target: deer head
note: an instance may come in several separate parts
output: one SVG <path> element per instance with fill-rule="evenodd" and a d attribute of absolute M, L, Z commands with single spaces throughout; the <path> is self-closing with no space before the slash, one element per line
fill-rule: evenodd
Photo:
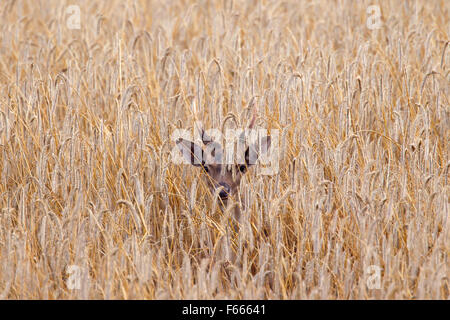
<path fill-rule="evenodd" d="M 229 197 L 236 194 L 240 184 L 242 176 L 246 173 L 251 166 L 255 164 L 259 156 L 264 153 L 270 148 L 271 140 L 270 136 L 263 137 L 260 142 L 246 147 L 243 156 L 235 158 L 240 159 L 242 163 L 225 164 L 223 160 L 224 153 L 220 144 L 214 141 L 204 133 L 202 129 L 201 136 L 204 148 L 193 142 L 182 138 L 180 138 L 175 142 L 189 163 L 196 167 L 202 168 L 208 178 L 208 184 L 214 195 L 216 192 L 224 204 Z"/>

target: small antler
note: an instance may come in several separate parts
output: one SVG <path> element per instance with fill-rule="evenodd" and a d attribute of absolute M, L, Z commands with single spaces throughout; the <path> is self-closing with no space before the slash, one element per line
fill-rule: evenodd
<path fill-rule="evenodd" d="M 196 122 L 195 125 L 197 128 L 200 135 L 201 140 L 203 144 L 204 145 L 206 146 L 214 140 L 208 135 L 207 135 L 205 130 L 204 129 L 203 124 L 200 123 L 202 122 Z"/>
<path fill-rule="evenodd" d="M 212 142 L 212 138 L 208 135 L 206 133 L 203 127 L 202 129 L 201 127 L 200 132 L 202 142 L 205 146 Z"/>
<path fill-rule="evenodd" d="M 251 119 L 249 124 L 247 128 L 248 129 L 253 129 L 254 126 L 256 121 L 257 115 L 256 106 L 255 108 L 253 101 L 253 97 L 251 102 L 252 106 L 252 119 Z M 240 134 L 239 139 L 241 141 L 245 141 L 245 131 Z"/>

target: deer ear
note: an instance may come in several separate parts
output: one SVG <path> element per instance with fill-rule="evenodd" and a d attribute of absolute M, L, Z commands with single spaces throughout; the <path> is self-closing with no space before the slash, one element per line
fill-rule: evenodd
<path fill-rule="evenodd" d="M 197 167 L 205 165 L 203 150 L 200 146 L 193 142 L 182 138 L 179 138 L 176 142 L 176 144 L 182 153 L 184 158 L 192 165 Z"/>
<path fill-rule="evenodd" d="M 271 137 L 269 136 L 265 136 L 267 137 L 263 137 L 260 141 L 259 148 L 257 146 L 253 145 L 248 147 L 245 152 L 245 157 L 246 165 L 249 166 L 254 165 L 258 159 L 261 154 L 266 154 L 270 148 L 271 142 Z"/>

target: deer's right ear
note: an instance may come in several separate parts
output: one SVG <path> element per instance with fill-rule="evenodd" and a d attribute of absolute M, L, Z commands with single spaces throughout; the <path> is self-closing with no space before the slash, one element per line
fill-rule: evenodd
<path fill-rule="evenodd" d="M 204 166 L 205 163 L 204 158 L 203 150 L 200 146 L 193 142 L 182 138 L 179 138 L 176 142 L 176 144 L 182 153 L 184 158 L 191 164 L 198 167 L 200 166 Z"/>

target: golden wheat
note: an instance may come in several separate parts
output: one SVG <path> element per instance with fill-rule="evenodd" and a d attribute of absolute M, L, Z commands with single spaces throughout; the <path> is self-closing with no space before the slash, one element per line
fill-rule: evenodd
<path fill-rule="evenodd" d="M 381 26 L 369 29 L 371 1 L 205 1 L 170 1 L 8 0 L 0 2 L 0 298 L 20 299 L 449 299 L 449 202 L 449 31 L 449 1 L 375 1 L 381 11 Z M 247 174 L 240 191 L 246 203 L 238 235 L 230 231 L 228 216 L 220 211 L 197 170 L 171 162 L 174 129 L 191 129 L 198 120 L 207 128 L 220 128 L 227 117 L 234 117 L 242 128 L 248 120 L 249 107 L 257 108 L 257 127 L 280 131 L 280 171 L 275 176 L 262 176 L 256 168 Z M 381 272 L 379 288 L 370 287 L 373 266 Z M 79 288 L 68 285 L 74 266 L 81 277 Z M 73 28 L 77 13 L 71 5 L 80 9 L 80 28 Z M 228 263 L 232 251 L 241 263 Z"/>

